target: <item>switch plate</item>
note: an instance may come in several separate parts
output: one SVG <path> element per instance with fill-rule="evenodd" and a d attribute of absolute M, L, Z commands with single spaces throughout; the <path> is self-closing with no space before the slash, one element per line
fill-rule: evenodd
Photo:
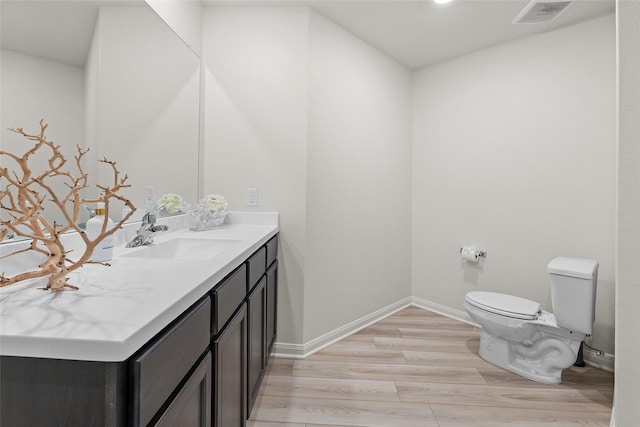
<path fill-rule="evenodd" d="M 145 211 L 148 212 L 152 212 L 156 207 L 156 200 L 155 187 L 153 186 L 145 186 L 144 189 L 144 195 Z"/>
<path fill-rule="evenodd" d="M 248 188 L 247 191 L 247 201 L 246 205 L 249 206 L 258 206 L 258 189 L 256 188 Z"/>

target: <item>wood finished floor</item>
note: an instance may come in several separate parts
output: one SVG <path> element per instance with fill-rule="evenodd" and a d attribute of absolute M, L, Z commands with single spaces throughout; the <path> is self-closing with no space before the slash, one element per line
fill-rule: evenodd
<path fill-rule="evenodd" d="M 613 395 L 613 374 L 592 367 L 570 368 L 564 371 L 562 385 L 546 385 L 534 382 L 493 366 L 478 356 L 479 329 L 415 307 L 408 307 L 357 333 L 334 344 L 303 360 L 272 358 L 248 423 L 247 427 L 456 427 L 600 426 L 608 427 Z"/>

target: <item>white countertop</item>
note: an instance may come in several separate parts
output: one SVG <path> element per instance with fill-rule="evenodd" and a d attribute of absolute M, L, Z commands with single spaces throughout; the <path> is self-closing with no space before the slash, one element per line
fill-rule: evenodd
<path fill-rule="evenodd" d="M 40 290 L 47 278 L 21 282 L 0 289 L 0 354 L 4 356 L 17 356 L 119 362 L 127 359 L 156 334 L 203 296 L 215 285 L 278 232 L 278 213 L 254 214 L 232 214 L 227 219 L 229 223 L 213 230 L 197 232 L 184 230 L 158 234 L 154 240 L 158 243 L 177 237 L 227 239 L 239 241 L 211 260 L 148 259 L 120 257 L 125 248 L 116 248 L 110 267 L 88 264 L 69 274 L 69 282 L 81 289 L 56 292 Z M 1 262 L 6 263 L 12 261 L 10 257 Z"/>

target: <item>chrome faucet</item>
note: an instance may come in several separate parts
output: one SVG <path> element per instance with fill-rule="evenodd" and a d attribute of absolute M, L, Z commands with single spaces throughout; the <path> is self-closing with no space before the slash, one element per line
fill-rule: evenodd
<path fill-rule="evenodd" d="M 151 213 L 147 213 L 143 216 L 141 225 L 137 232 L 136 236 L 128 243 L 126 245 L 127 248 L 137 247 L 153 243 L 153 237 L 159 232 L 168 230 L 168 225 L 155 225 L 156 219 L 155 215 Z"/>

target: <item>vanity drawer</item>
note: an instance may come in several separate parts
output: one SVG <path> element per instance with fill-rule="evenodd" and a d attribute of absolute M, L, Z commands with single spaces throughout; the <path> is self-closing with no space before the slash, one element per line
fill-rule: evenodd
<path fill-rule="evenodd" d="M 247 268 L 244 263 L 214 289 L 212 293 L 213 303 L 213 308 L 211 320 L 211 335 L 217 335 L 222 329 L 235 311 L 242 303 L 247 293 Z"/>
<path fill-rule="evenodd" d="M 267 251 L 264 246 L 258 250 L 249 258 L 247 262 L 248 268 L 248 274 L 247 293 L 258 283 L 264 274 L 266 270 L 266 263 Z"/>
<path fill-rule="evenodd" d="M 211 312 L 211 298 L 206 297 L 189 310 L 157 338 L 151 341 L 150 345 L 131 361 L 133 380 L 132 412 L 134 426 L 146 426 L 194 365 L 206 349 L 210 341 L 209 331 Z"/>
<path fill-rule="evenodd" d="M 277 235 L 272 238 L 266 243 L 267 256 L 267 260 L 266 265 L 267 267 L 271 266 L 276 259 L 277 258 L 278 236 L 279 235 Z"/>

